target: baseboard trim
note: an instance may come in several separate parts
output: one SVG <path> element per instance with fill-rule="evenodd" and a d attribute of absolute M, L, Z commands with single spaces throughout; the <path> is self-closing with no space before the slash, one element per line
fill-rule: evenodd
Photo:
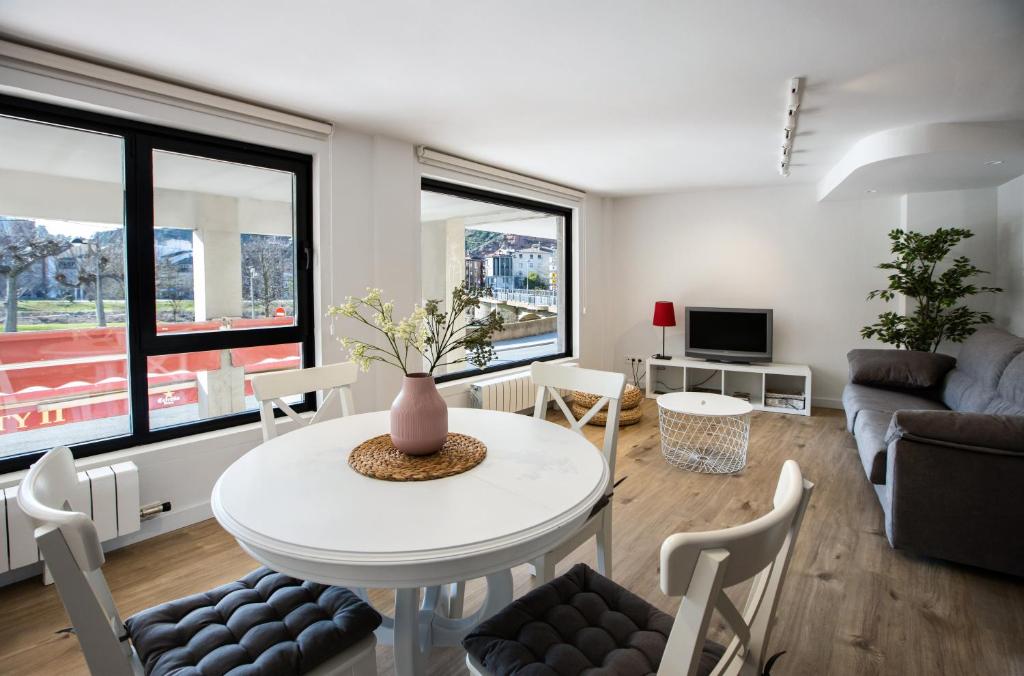
<path fill-rule="evenodd" d="M 842 409 L 843 407 L 841 398 L 824 397 L 813 397 L 812 402 L 813 406 L 834 409 Z"/>
<path fill-rule="evenodd" d="M 165 513 L 153 519 L 143 522 L 139 531 L 120 537 L 103 542 L 103 551 L 108 552 L 201 522 L 213 517 L 210 502 L 205 502 L 185 508 Z M 0 574 L 0 587 L 12 584 L 41 575 L 43 571 L 43 562 L 40 561 Z"/>

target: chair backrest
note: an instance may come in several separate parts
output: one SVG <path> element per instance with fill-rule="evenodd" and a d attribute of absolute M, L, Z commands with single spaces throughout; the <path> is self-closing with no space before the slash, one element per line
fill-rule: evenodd
<path fill-rule="evenodd" d="M 569 423 L 571 429 L 583 436 L 583 428 L 597 413 L 607 406 L 607 414 L 602 452 L 609 466 L 610 483 L 614 482 L 619 413 L 625 384 L 624 374 L 535 361 L 531 366 L 531 378 L 537 389 L 533 417 L 545 419 L 549 398 L 553 399 Z M 598 396 L 599 400 L 577 419 L 561 395 L 560 390 L 580 391 Z"/>
<path fill-rule="evenodd" d="M 116 676 L 142 673 L 142 666 L 132 648 L 101 569 L 104 557 L 94 522 L 85 513 L 71 511 L 70 504 L 76 493 L 78 479 L 72 454 L 67 447 L 57 447 L 47 453 L 31 467 L 19 486 L 17 496 L 18 505 L 34 524 L 36 542 L 74 627 L 90 670 L 94 674 L 109 674 Z"/>
<path fill-rule="evenodd" d="M 661 591 L 670 596 L 683 596 L 659 670 L 659 676 L 696 674 L 713 611 L 717 609 L 735 635 L 712 674 L 757 676 L 761 674 L 777 605 L 793 549 L 813 487 L 812 483 L 804 480 L 797 462 L 788 459 L 784 464 L 774 498 L 773 511 L 751 522 L 725 530 L 671 535 L 661 546 Z M 754 578 L 744 609 L 741 613 L 725 593 L 725 589 Z"/>
<path fill-rule="evenodd" d="M 275 405 L 299 425 L 314 424 L 334 417 L 338 406 L 343 417 L 354 413 L 351 385 L 358 379 L 358 367 L 353 361 L 340 364 L 254 375 L 252 379 L 253 392 L 259 403 L 264 441 L 277 437 L 274 412 Z M 307 420 L 298 414 L 285 402 L 283 398 L 312 392 L 323 392 L 323 400 L 316 414 Z"/>

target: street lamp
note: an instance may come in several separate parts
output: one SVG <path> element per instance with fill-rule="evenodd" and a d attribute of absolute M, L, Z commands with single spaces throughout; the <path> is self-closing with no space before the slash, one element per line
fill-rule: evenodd
<path fill-rule="evenodd" d="M 106 326 L 105 310 L 102 295 L 102 251 L 98 242 L 93 242 L 80 237 L 76 237 L 69 241 L 71 244 L 85 247 L 84 252 L 90 255 L 95 255 L 95 279 L 96 313 L 98 326 Z"/>

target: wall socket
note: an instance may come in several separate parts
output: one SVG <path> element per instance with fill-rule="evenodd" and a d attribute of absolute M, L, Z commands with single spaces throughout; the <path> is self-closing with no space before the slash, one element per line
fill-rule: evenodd
<path fill-rule="evenodd" d="M 646 375 L 646 357 L 642 357 L 633 355 L 624 357 L 633 385 L 643 388 Z"/>

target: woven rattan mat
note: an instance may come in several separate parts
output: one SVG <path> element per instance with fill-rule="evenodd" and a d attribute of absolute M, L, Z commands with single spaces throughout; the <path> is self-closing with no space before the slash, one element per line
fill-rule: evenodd
<path fill-rule="evenodd" d="M 627 384 L 624 390 L 623 396 L 620 402 L 620 406 L 622 410 L 626 410 L 634 408 L 640 405 L 644 397 L 644 392 L 634 385 Z M 596 395 L 575 390 L 572 394 L 572 399 L 573 403 L 588 409 L 597 403 L 600 397 Z"/>
<path fill-rule="evenodd" d="M 636 408 L 620 410 L 619 423 L 620 427 L 628 426 L 636 423 L 640 421 L 642 417 L 642 410 L 638 407 Z M 605 408 L 598 412 L 586 424 L 598 426 L 605 426 L 607 423 L 607 409 Z M 587 413 L 589 409 L 578 405 L 574 401 L 570 406 L 571 411 L 577 420 L 583 417 Z"/>
<path fill-rule="evenodd" d="M 456 475 L 465 472 L 482 462 L 486 455 L 486 446 L 479 439 L 463 434 L 449 433 L 446 442 L 438 452 L 424 456 L 409 456 L 396 449 L 388 433 L 374 437 L 358 445 L 349 455 L 348 463 L 355 471 L 372 478 L 391 481 L 424 481 Z"/>

